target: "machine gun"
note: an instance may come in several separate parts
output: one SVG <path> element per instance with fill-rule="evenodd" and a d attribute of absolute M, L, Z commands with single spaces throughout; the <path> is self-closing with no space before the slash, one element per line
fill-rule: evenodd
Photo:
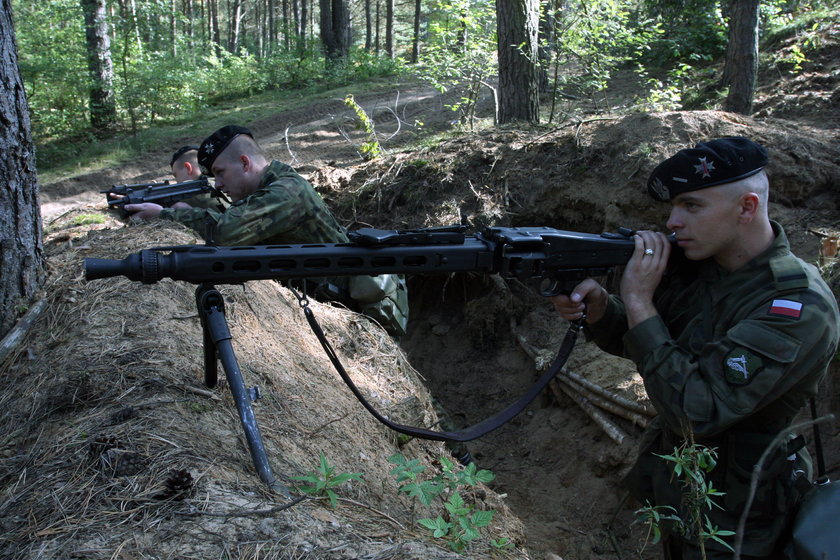
<path fill-rule="evenodd" d="M 128 216 L 128 212 L 124 208 L 126 204 L 138 204 L 146 202 L 152 202 L 167 207 L 177 202 L 202 194 L 207 193 L 212 197 L 227 201 L 227 199 L 223 193 L 212 186 L 207 178 L 202 178 L 178 183 L 163 182 L 117 185 L 99 191 L 105 194 L 109 207 L 119 209 L 123 217 Z"/>
<path fill-rule="evenodd" d="M 90 280 L 119 276 L 149 284 L 168 278 L 198 284 L 196 299 L 204 332 L 205 385 L 212 387 L 216 384 L 217 354 L 222 363 L 243 424 L 254 464 L 264 482 L 276 488 L 277 484 L 271 472 L 250 402 L 256 396 L 246 390 L 231 344 L 231 335 L 225 320 L 223 297 L 212 284 L 236 284 L 254 280 L 389 274 L 420 274 L 466 272 L 496 273 L 506 278 L 515 278 L 532 285 L 544 296 L 568 293 L 585 277 L 602 275 L 629 260 L 635 249 L 632 230 L 621 228 L 618 232 L 598 235 L 538 227 L 490 227 L 475 235 L 466 235 L 462 226 L 403 231 L 366 229 L 349 232 L 350 243 L 223 247 L 203 245 L 161 247 L 143 250 L 120 260 L 89 258 L 84 259 L 85 277 Z M 314 318 L 303 297 L 301 302 L 310 325 L 344 381 L 369 412 L 392 429 L 413 436 L 436 440 L 469 441 L 499 427 L 526 407 L 559 371 L 572 349 L 580 323 L 570 328 L 553 365 L 520 399 L 497 414 L 462 432 L 440 432 L 397 424 L 384 417 L 369 404 L 347 374 Z"/>
<path fill-rule="evenodd" d="M 516 228 L 491 227 L 479 234 L 467 236 L 461 227 L 403 231 L 363 229 L 350 232 L 350 243 L 224 247 L 197 245 L 151 248 L 131 255 L 121 260 L 87 258 L 84 263 L 86 279 L 91 280 L 115 276 L 125 276 L 131 280 L 149 284 L 167 278 L 199 284 L 233 284 L 253 280 L 392 274 L 418 274 L 464 272 L 496 273 L 506 278 L 516 278 L 538 287 L 541 294 L 548 296 L 570 291 L 583 278 L 605 274 L 611 268 L 628 262 L 635 248 L 630 229 L 600 235 L 567 231 L 544 227 Z"/>

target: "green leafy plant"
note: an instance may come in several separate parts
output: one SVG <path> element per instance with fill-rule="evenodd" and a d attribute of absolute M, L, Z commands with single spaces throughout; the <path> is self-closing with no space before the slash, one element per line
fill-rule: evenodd
<path fill-rule="evenodd" d="M 319 465 L 317 469 L 302 476 L 293 476 L 292 479 L 301 481 L 307 483 L 295 487 L 296 491 L 309 495 L 316 496 L 325 496 L 329 499 L 330 507 L 336 507 L 338 496 L 333 489 L 349 481 L 362 479 L 362 473 L 347 473 L 335 474 L 335 467 L 330 466 L 323 452 L 319 452 Z"/>
<path fill-rule="evenodd" d="M 732 546 L 723 539 L 736 533 L 732 531 L 723 530 L 713 525 L 707 514 L 714 508 L 723 509 L 715 500 L 725 494 L 715 488 L 706 476 L 717 466 L 717 453 L 715 449 L 694 442 L 690 435 L 680 448 L 675 447 L 672 454 L 655 455 L 672 464 L 673 475 L 682 482 L 684 490 L 683 495 L 683 517 L 672 506 L 653 506 L 649 504 L 636 511 L 637 520 L 647 525 L 649 529 L 648 536 L 655 545 L 660 539 L 663 522 L 670 522 L 682 536 L 698 543 L 703 559 L 706 555 L 704 542 L 713 540 L 732 550 Z"/>
<path fill-rule="evenodd" d="M 396 465 L 391 472 L 396 478 L 400 491 L 418 499 L 426 506 L 431 506 L 438 497 L 443 501 L 443 510 L 438 516 L 419 519 L 418 523 L 429 531 L 433 537 L 446 541 L 451 549 L 459 553 L 464 552 L 470 543 L 480 537 L 480 529 L 489 526 L 496 511 L 478 509 L 464 500 L 463 493 L 479 484 L 492 481 L 495 477 L 488 469 L 478 469 L 473 462 L 462 469 L 451 459 L 444 457 L 440 458 L 441 469 L 440 473 L 430 478 L 420 477 L 427 469 L 416 459 L 408 460 L 403 454 L 395 454 L 387 460 Z M 495 549 L 505 549 L 513 546 L 509 539 L 501 538 L 490 542 Z M 448 494 L 448 498 L 444 499 L 444 494 Z"/>
<path fill-rule="evenodd" d="M 364 132 L 367 136 L 366 140 L 362 143 L 359 149 L 360 155 L 366 160 L 371 160 L 382 155 L 383 151 L 376 135 L 374 123 L 363 108 L 356 102 L 352 94 L 347 94 L 343 102 L 354 111 L 356 115 L 356 129 Z"/>

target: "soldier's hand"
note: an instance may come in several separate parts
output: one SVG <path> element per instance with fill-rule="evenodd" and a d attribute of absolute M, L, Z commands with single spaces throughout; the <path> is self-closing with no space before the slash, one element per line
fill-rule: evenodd
<path fill-rule="evenodd" d="M 163 209 L 163 207 L 154 203 L 141 203 L 139 204 L 127 204 L 124 206 L 125 210 L 131 214 L 131 219 L 135 221 L 145 221 L 157 218 L 160 213 Z"/>
<path fill-rule="evenodd" d="M 571 321 L 580 319 L 586 312 L 586 322 L 591 324 L 600 320 L 605 314 L 608 301 L 608 292 L 595 280 L 589 277 L 576 286 L 570 295 L 557 295 L 550 298 L 556 309 L 564 319 Z"/>
<path fill-rule="evenodd" d="M 667 266 L 671 248 L 670 244 L 664 234 L 650 231 L 638 231 L 635 237 L 635 250 L 623 273 L 620 286 L 620 291 L 628 320 L 628 326 L 632 327 L 657 313 L 653 301 L 654 293 L 660 282 Z"/>
<path fill-rule="evenodd" d="M 173 204 L 172 204 L 171 208 L 174 209 L 190 209 L 193 207 L 192 206 L 185 202 L 180 201 Z"/>

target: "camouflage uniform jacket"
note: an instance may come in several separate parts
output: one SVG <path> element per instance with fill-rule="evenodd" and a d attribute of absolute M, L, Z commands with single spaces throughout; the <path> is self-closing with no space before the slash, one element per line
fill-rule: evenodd
<path fill-rule="evenodd" d="M 195 230 L 206 239 L 209 222 L 213 227 L 213 240 L 217 245 L 228 246 L 318 243 L 344 243 L 349 241 L 345 232 L 311 184 L 287 165 L 278 161 L 271 161 L 256 192 L 232 204 L 225 212 L 201 208 L 161 210 L 160 218 L 178 221 Z M 338 300 L 374 319 L 396 336 L 404 334 L 408 318 L 408 303 L 405 279 L 398 275 L 381 275 L 375 279 L 370 277 L 309 278 L 304 284 L 306 292 L 320 299 Z M 299 282 L 293 284 L 300 287 Z"/>
<path fill-rule="evenodd" d="M 222 246 L 315 243 L 340 243 L 349 241 L 346 234 L 311 184 L 287 165 L 273 160 L 266 170 L 257 191 L 231 205 L 224 213 L 211 209 L 200 208 L 184 209 L 164 209 L 160 214 L 160 218 L 180 222 L 206 237 L 208 220 L 214 227 L 213 235 L 215 243 Z"/>
<path fill-rule="evenodd" d="M 666 462 L 651 453 L 672 453 L 681 440 L 681 426 L 690 425 L 698 443 L 718 448 L 718 464 L 709 475 L 716 488 L 727 494 L 717 501 L 725 510 L 713 509 L 709 516 L 717 527 L 735 531 L 746 502 L 753 466 L 776 434 L 790 425 L 794 416 L 809 397 L 814 396 L 838 345 L 838 306 L 832 293 L 815 268 L 791 254 L 784 230 L 773 221 L 775 241 L 766 251 L 734 272 L 726 272 L 711 259 L 693 263 L 676 253 L 656 294 L 654 302 L 659 313 L 628 330 L 623 302 L 612 295 L 604 318 L 588 329 L 601 349 L 631 358 L 636 364 L 650 398 L 659 414 L 643 441 L 639 458 L 625 481 L 640 502 L 680 508 L 680 490 Z M 790 453 L 782 449 L 767 463 L 748 517 L 742 553 L 759 557 L 771 553 L 782 532 L 797 495 L 790 482 L 793 461 L 785 460 Z M 726 550 L 710 540 L 706 542 L 707 549 Z"/>

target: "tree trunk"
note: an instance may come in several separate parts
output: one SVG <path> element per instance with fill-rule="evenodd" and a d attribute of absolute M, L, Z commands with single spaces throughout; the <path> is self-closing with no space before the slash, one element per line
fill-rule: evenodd
<path fill-rule="evenodd" d="M 538 62 L 537 46 L 539 14 L 538 0 L 497 0 L 498 55 L 499 63 L 499 125 L 518 120 L 539 123 Z"/>
<path fill-rule="evenodd" d="M 371 0 L 364 0 L 365 28 L 365 47 L 364 47 L 367 52 L 370 52 L 372 48 L 372 23 L 371 4 Z"/>
<path fill-rule="evenodd" d="M 417 63 L 419 59 L 420 28 L 421 16 L 421 0 L 415 0 L 414 26 L 413 31 L 412 53 L 411 58 L 411 63 Z"/>
<path fill-rule="evenodd" d="M 320 26 L 321 38 L 325 51 L 327 65 L 331 65 L 345 59 L 349 53 L 351 35 L 350 31 L 349 12 L 343 0 L 320 0 Z"/>
<path fill-rule="evenodd" d="M 375 15 L 375 52 L 378 56 L 380 52 L 380 27 L 381 29 L 380 12 L 381 0 L 375 0 L 376 4 Z"/>
<path fill-rule="evenodd" d="M 724 110 L 747 115 L 752 114 L 752 109 L 758 63 L 759 0 L 732 0 L 729 6 L 729 39 L 726 53 L 724 77 L 729 86 L 729 90 L 724 106 Z"/>
<path fill-rule="evenodd" d="M 394 58 L 394 41 L 393 37 L 394 19 L 394 0 L 385 0 L 386 4 L 385 40 L 385 51 L 387 56 L 392 59 Z"/>
<path fill-rule="evenodd" d="M 0 324 L 0 339 L 13 327 L 18 315 L 31 301 L 46 278 L 43 256 L 40 208 L 33 145 L 30 132 L 29 110 L 19 72 L 16 42 L 11 14 L 11 0 L 0 0 L 0 83 L 0 119 L 4 125 L 0 127 L 0 216 Z"/>
<path fill-rule="evenodd" d="M 116 104 L 113 86 L 114 72 L 110 49 L 110 39 L 106 17 L 105 0 L 82 0 L 81 5 L 84 15 L 85 23 L 88 66 L 91 81 L 90 92 L 90 121 L 95 134 L 103 133 L 113 127 L 116 123 Z"/>

